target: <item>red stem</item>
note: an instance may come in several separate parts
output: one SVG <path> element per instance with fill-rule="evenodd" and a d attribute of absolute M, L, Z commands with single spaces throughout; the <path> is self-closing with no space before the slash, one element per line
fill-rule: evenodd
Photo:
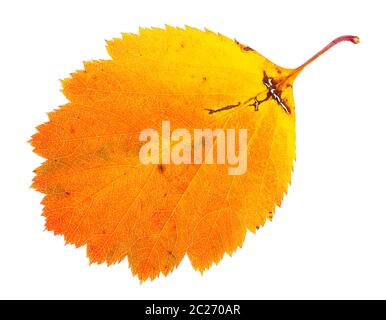
<path fill-rule="evenodd" d="M 321 55 L 340 42 L 349 41 L 355 44 L 357 44 L 360 42 L 359 37 L 350 35 L 346 35 L 337 38 L 329 43 L 329 44 L 322 49 L 300 66 L 296 68 L 294 74 L 298 74 L 301 70 L 316 59 Z"/>

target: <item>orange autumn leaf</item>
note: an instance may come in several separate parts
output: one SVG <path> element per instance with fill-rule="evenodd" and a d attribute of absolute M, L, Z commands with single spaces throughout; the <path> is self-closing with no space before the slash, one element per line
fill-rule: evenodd
<path fill-rule="evenodd" d="M 295 156 L 295 111 L 292 90 L 293 80 L 302 69 L 319 55 L 338 42 L 346 40 L 357 43 L 358 37 L 346 36 L 337 39 L 297 69 L 287 69 L 277 66 L 249 47 L 208 30 L 202 31 L 188 27 L 181 29 L 166 26 L 166 30 L 153 28 L 140 30 L 139 35 L 123 33 L 122 38 L 106 42 L 111 60 L 84 62 L 84 70 L 73 73 L 70 78 L 63 80 L 63 93 L 70 102 L 49 113 L 49 121 L 39 126 L 31 141 L 35 152 L 47 160 L 36 170 L 33 187 L 45 195 L 43 202 L 47 229 L 65 237 L 65 241 L 78 247 L 86 245 L 89 262 L 113 264 L 127 258 L 132 272 L 141 280 L 169 274 L 187 254 L 194 269 L 203 271 L 221 260 L 225 253 L 231 255 L 237 248 L 242 246 L 247 230 L 253 232 L 271 218 L 276 206 L 280 205 L 289 185 Z M 161 133 L 163 120 L 170 121 L 171 128 L 248 129 L 247 151 L 248 167 L 244 174 L 228 175 L 228 166 L 223 164 L 144 164 L 139 161 L 139 152 L 144 143 L 137 139 L 144 128 L 153 128 Z"/>

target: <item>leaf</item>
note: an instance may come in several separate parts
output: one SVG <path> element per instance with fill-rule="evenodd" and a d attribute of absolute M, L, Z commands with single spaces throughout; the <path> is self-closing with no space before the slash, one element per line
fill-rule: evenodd
<path fill-rule="evenodd" d="M 63 92 L 70 102 L 49 113 L 49 121 L 37 127 L 38 131 L 31 140 L 35 152 L 47 160 L 37 170 L 32 187 L 46 195 L 43 200 L 46 229 L 64 237 L 65 241 L 79 247 L 87 244 L 87 256 L 91 262 L 113 264 L 127 258 L 133 274 L 138 276 L 140 280 L 153 279 L 161 273 L 168 275 L 187 254 L 193 267 L 201 272 L 220 261 L 225 253 L 230 255 L 242 246 L 247 230 L 253 232 L 270 219 L 287 191 L 295 157 L 295 111 L 292 93 L 292 84 L 297 74 L 316 57 L 338 42 L 348 40 L 357 43 L 358 37 L 347 36 L 339 38 L 297 69 L 287 69 L 277 66 L 249 47 L 208 30 L 202 31 L 188 27 L 181 29 L 167 26 L 166 29 L 140 29 L 139 35 L 123 33 L 122 38 L 106 42 L 111 60 L 84 62 L 84 69 L 71 74 L 71 78 L 63 80 Z M 247 129 L 247 171 L 241 175 L 229 175 L 225 164 L 143 164 L 139 162 L 139 152 L 143 144 L 138 138 L 144 128 L 153 128 L 160 133 L 163 120 L 169 120 L 172 128 Z"/>

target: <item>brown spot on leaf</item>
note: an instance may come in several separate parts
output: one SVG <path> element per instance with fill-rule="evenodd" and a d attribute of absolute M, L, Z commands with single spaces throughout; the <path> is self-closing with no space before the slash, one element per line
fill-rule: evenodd
<path fill-rule="evenodd" d="M 237 45 L 239 46 L 242 51 L 255 51 L 255 50 L 248 46 L 242 44 L 235 39 L 236 40 L 234 40 Z"/>
<path fill-rule="evenodd" d="M 176 257 L 173 253 L 172 251 L 168 250 L 167 252 L 169 256 L 170 256 L 174 259 L 176 259 Z"/>

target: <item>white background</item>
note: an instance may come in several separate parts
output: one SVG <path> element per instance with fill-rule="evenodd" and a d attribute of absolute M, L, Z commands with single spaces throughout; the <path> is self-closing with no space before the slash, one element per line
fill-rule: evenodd
<path fill-rule="evenodd" d="M 0 5 L 0 137 L 1 141 L 0 218 L 0 298 L 122 298 L 129 299 L 210 298 L 214 299 L 323 298 L 386 298 L 386 265 L 385 148 L 386 128 L 385 77 L 385 34 L 384 1 L 322 1 L 318 4 L 310 1 L 198 1 L 2 1 Z M 60 80 L 81 67 L 84 60 L 107 58 L 104 40 L 120 36 L 120 32 L 136 32 L 139 26 L 162 26 L 166 23 L 175 26 L 189 25 L 201 28 L 206 27 L 251 46 L 277 64 L 287 67 L 296 67 L 336 36 L 351 34 L 361 36 L 361 45 L 340 44 L 307 68 L 297 79 L 294 87 L 297 115 L 297 161 L 289 193 L 273 220 L 255 235 L 249 234 L 242 249 L 201 275 L 193 270 L 186 258 L 173 274 L 141 284 L 131 274 L 125 262 L 112 267 L 89 265 L 84 250 L 65 245 L 62 238 L 44 231 L 41 201 L 42 195 L 29 188 L 33 175 L 32 171 L 42 161 L 27 143 L 37 125 L 47 120 L 46 113 L 66 101 L 60 92 Z"/>

